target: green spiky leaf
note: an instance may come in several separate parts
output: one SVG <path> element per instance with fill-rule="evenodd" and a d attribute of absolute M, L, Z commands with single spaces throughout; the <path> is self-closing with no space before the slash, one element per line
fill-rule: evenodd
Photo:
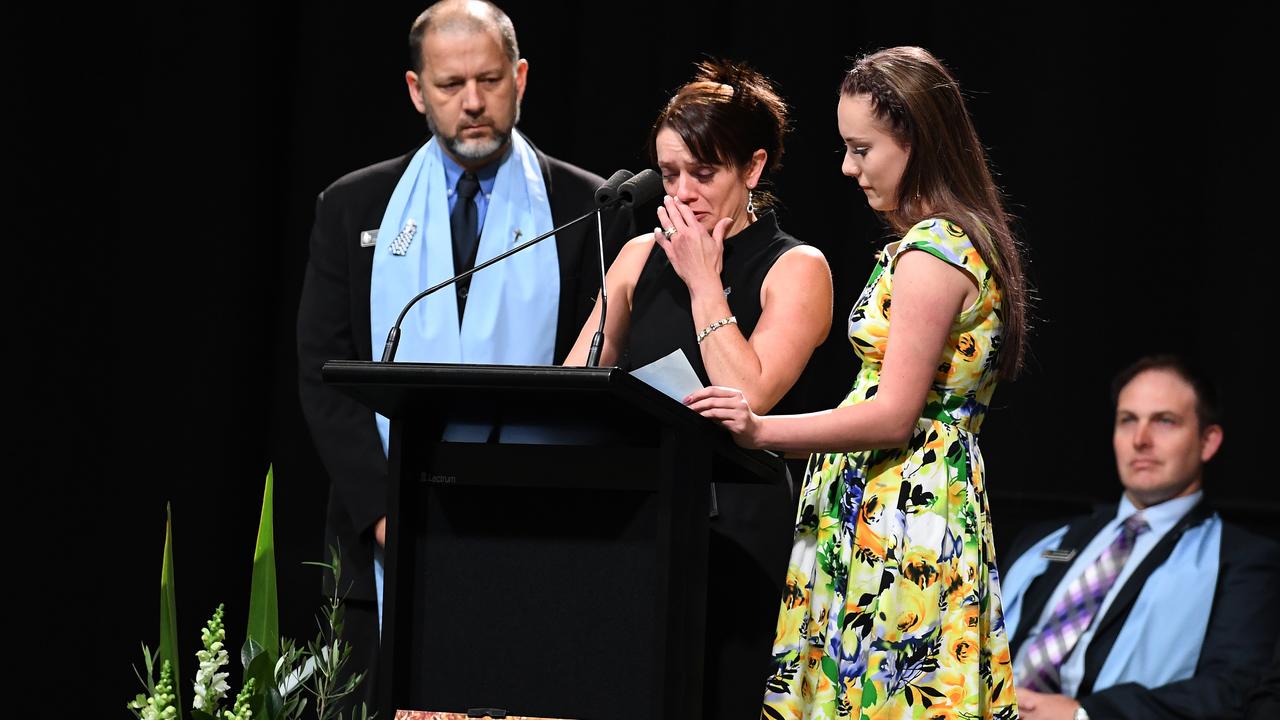
<path fill-rule="evenodd" d="M 269 467 L 266 476 L 257 542 L 255 547 L 249 607 L 249 622 L 244 649 L 255 651 L 248 654 L 244 676 L 245 680 L 254 679 L 257 690 L 253 703 L 255 717 L 271 718 L 266 699 L 267 691 L 274 686 L 274 671 L 280 648 L 277 585 L 274 550 L 273 507 L 273 469 Z M 242 660 L 247 654 L 242 650 Z"/>
<path fill-rule="evenodd" d="M 175 703 L 178 708 L 184 707 L 182 700 L 179 661 L 173 555 L 172 530 L 172 507 L 166 503 L 165 541 L 162 558 L 162 568 L 160 594 L 160 617 L 159 640 L 156 665 L 162 665 L 165 661 L 169 662 L 174 682 Z"/>

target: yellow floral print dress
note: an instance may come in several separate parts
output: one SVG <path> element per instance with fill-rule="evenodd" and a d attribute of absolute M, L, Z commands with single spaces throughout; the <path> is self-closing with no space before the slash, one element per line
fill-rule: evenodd
<path fill-rule="evenodd" d="M 1001 327 L 1000 294 L 988 267 L 960 227 L 943 219 L 921 221 L 904 238 L 885 247 L 849 319 L 849 337 L 863 364 L 843 406 L 870 400 L 875 394 L 888 339 L 894 263 L 906 251 L 925 251 L 965 271 L 979 283 L 978 299 L 956 317 L 919 421 L 906 447 L 811 456 L 801 494 L 794 545 L 774 647 L 774 671 L 767 684 L 763 718 L 864 719 L 1017 718 L 1012 673 L 1002 613 L 981 456 L 975 439 L 996 384 Z"/>

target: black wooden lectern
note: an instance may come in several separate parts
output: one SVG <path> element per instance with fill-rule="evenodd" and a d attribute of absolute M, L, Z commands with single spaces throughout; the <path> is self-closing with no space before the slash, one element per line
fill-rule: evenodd
<path fill-rule="evenodd" d="M 390 719 L 398 708 L 457 712 L 479 707 L 503 708 L 512 714 L 602 720 L 697 718 L 701 711 L 706 557 L 710 482 L 779 482 L 782 461 L 767 454 L 742 450 L 719 428 L 617 368 L 449 365 L 333 361 L 324 364 L 323 379 L 391 419 L 389 504 L 381 662 L 378 678 L 379 717 Z"/>

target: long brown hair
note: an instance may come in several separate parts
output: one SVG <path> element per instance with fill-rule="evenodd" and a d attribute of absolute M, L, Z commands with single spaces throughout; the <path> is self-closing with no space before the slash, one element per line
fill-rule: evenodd
<path fill-rule="evenodd" d="M 986 155 L 954 77 L 932 54 L 922 48 L 905 46 L 886 49 L 859 58 L 841 83 L 842 96 L 869 96 L 875 116 L 901 144 L 911 150 L 900 182 L 896 208 L 882 214 L 895 233 L 904 234 L 920 221 L 933 217 L 943 217 L 964 229 L 992 271 L 1002 294 L 1001 314 L 1005 330 L 998 364 L 1002 378 L 1013 378 L 1022 367 L 1027 332 L 1029 292 L 1023 266 L 1022 252 L 1011 230 L 1001 193 L 993 180 Z"/>

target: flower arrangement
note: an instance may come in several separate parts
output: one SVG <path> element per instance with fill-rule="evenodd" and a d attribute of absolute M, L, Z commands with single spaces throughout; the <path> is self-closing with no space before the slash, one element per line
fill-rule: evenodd
<path fill-rule="evenodd" d="M 191 685 L 192 697 L 189 712 L 183 713 L 181 674 L 177 655 L 176 606 L 173 578 L 172 513 L 167 516 L 161 578 L 160 641 L 156 653 L 143 644 L 144 672 L 138 673 L 145 690 L 125 705 L 140 720 L 300 720 L 308 706 L 317 720 L 369 720 L 373 716 L 362 703 L 348 717 L 342 706 L 363 681 L 363 673 L 344 674 L 352 650 L 342 639 L 343 609 L 341 596 L 330 596 L 320 614 L 318 636 L 303 645 L 279 636 L 273 529 L 273 473 L 268 468 L 253 567 L 248 628 L 238 659 L 244 672 L 241 687 L 227 707 L 231 659 L 226 647 L 227 635 L 223 621 L 224 607 L 220 604 L 201 632 L 201 648 L 196 654 L 198 665 Z M 333 572 L 335 589 L 341 572 L 340 555 L 335 547 L 332 563 L 311 563 Z"/>

